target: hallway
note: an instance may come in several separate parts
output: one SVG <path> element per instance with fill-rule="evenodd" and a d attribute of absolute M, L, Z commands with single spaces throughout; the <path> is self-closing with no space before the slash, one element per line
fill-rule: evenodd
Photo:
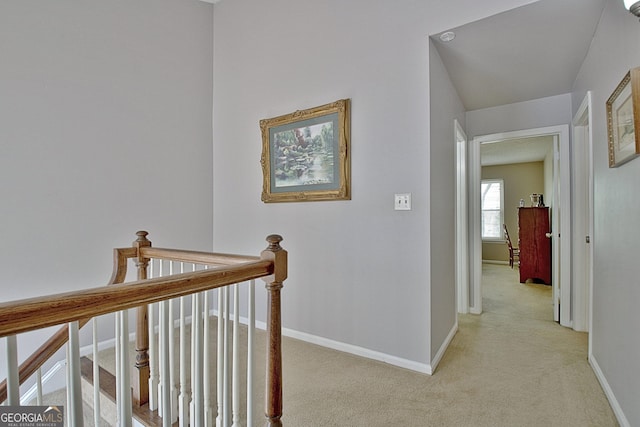
<path fill-rule="evenodd" d="M 500 426 L 593 426 L 604 427 L 617 425 L 614 415 L 598 382 L 587 361 L 587 335 L 560 326 L 553 321 L 550 286 L 518 283 L 517 270 L 501 265 L 484 265 L 483 294 L 485 312 L 481 315 L 460 315 L 458 331 L 434 375 L 430 377 L 399 368 L 289 339 L 284 340 L 284 421 L 287 425 L 304 426 Z"/>

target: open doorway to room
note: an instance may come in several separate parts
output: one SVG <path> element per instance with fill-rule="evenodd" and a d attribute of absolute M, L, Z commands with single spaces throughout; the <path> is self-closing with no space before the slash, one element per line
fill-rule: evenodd
<path fill-rule="evenodd" d="M 520 198 L 526 209 L 532 205 L 531 194 L 542 194 L 550 229 L 544 231 L 543 239 L 549 236 L 551 249 L 549 264 L 551 268 L 545 283 L 551 282 L 550 303 L 554 319 L 565 326 L 571 326 L 570 270 L 561 266 L 570 266 L 570 178 L 568 125 L 489 135 L 473 139 L 470 152 L 470 192 L 471 198 L 470 221 L 472 225 L 471 276 L 471 311 L 480 314 L 483 310 L 483 260 L 497 263 L 501 261 L 500 249 L 507 251 L 502 224 L 506 225 L 512 236 L 519 236 Z M 503 200 L 499 220 L 494 219 L 494 231 L 493 240 L 484 235 L 482 218 L 487 214 L 482 209 L 482 178 L 501 181 L 503 188 Z M 542 278 L 515 276 L 518 284 L 531 278 Z M 508 259 L 508 252 L 503 252 L 505 263 Z M 541 247 L 547 243 L 543 241 L 537 244 Z M 527 255 L 531 257 L 531 250 L 527 249 Z"/>
<path fill-rule="evenodd" d="M 549 222 L 553 199 L 553 178 L 554 138 L 551 134 L 484 143 L 480 145 L 481 181 L 480 201 L 481 206 L 482 274 L 482 311 L 497 313 L 505 309 L 504 300 L 511 301 L 509 309 L 518 311 L 521 316 L 542 320 L 554 320 L 551 278 L 551 240 L 544 234 L 550 231 Z M 535 224 L 526 220 L 527 216 L 540 222 L 535 231 L 531 226 Z M 526 216 L 524 223 L 518 219 L 520 215 Z"/>

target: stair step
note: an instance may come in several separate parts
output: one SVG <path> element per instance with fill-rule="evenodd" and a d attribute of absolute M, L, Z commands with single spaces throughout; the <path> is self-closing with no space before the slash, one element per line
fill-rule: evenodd
<path fill-rule="evenodd" d="M 105 396 L 112 406 L 111 412 L 115 415 L 116 389 L 116 377 L 111 373 L 99 366 L 99 375 L 100 389 L 103 396 Z M 142 424 L 148 427 L 153 427 L 162 425 L 162 418 L 157 415 L 157 411 L 150 411 L 147 404 L 140 406 L 133 405 L 132 412 L 134 418 Z M 89 385 L 93 386 L 93 361 L 85 356 L 80 359 L 81 365 L 81 377 L 87 381 Z M 93 401 L 92 395 L 87 400 L 88 403 Z M 173 426 L 178 426 L 178 423 L 174 423 Z M 107 416 L 105 419 L 112 418 Z"/>

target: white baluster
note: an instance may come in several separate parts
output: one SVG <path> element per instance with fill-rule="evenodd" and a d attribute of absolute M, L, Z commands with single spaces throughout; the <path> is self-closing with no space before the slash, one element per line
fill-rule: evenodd
<path fill-rule="evenodd" d="M 116 382 L 123 374 L 121 370 L 121 364 L 120 360 L 121 356 L 121 342 L 120 338 L 121 332 L 121 318 L 119 313 L 115 313 L 115 370 Z M 116 389 L 116 420 L 118 421 L 122 419 L 120 404 L 122 402 L 121 389 L 117 384 Z"/>
<path fill-rule="evenodd" d="M 209 316 L 210 308 L 210 292 L 204 292 L 204 323 L 203 364 L 203 369 L 204 405 L 204 423 L 205 427 L 213 427 L 214 414 L 211 399 L 211 375 L 210 368 L 211 364 L 210 349 L 210 320 Z"/>
<path fill-rule="evenodd" d="M 17 354 L 17 339 L 16 335 L 6 336 L 6 352 L 7 356 L 6 360 L 7 374 L 7 405 L 11 406 L 20 404 L 19 391 L 18 357 Z"/>
<path fill-rule="evenodd" d="M 93 337 L 93 389 L 94 393 L 93 397 L 94 401 L 93 405 L 94 411 L 94 422 L 95 426 L 99 426 L 101 417 L 100 416 L 101 411 L 100 392 L 99 364 L 98 333 L 98 318 L 94 317 L 92 321 Z"/>
<path fill-rule="evenodd" d="M 155 335 L 155 315 L 154 308 L 156 304 L 148 304 L 148 315 L 149 351 L 148 349 L 149 357 L 149 369 L 150 373 L 149 380 L 149 410 L 154 411 L 158 409 L 158 401 L 156 391 L 158 388 L 158 377 L 156 336 Z M 154 259 L 151 260 L 148 278 L 153 278 L 153 273 Z"/>
<path fill-rule="evenodd" d="M 230 295 L 228 286 L 224 286 L 224 290 L 225 308 L 223 316 L 224 328 L 223 334 L 224 336 L 223 340 L 224 342 L 223 363 L 224 367 L 223 372 L 223 422 L 225 427 L 230 424 L 230 400 L 229 396 L 230 380 L 230 365 L 229 354 L 230 350 L 229 341 L 230 335 L 229 331 L 230 303 Z"/>
<path fill-rule="evenodd" d="M 164 318 L 164 311 L 162 301 L 158 305 L 158 319 L 159 317 L 158 327 L 159 331 L 158 336 L 158 376 L 157 399 L 158 407 L 157 412 L 159 416 L 163 416 L 165 409 L 163 406 L 163 394 L 164 374 L 163 369 L 164 359 L 163 361 L 164 353 L 163 349 L 166 343 L 164 340 L 164 327 L 165 323 Z M 157 277 L 164 277 L 163 271 L 164 265 L 162 258 L 157 261 L 159 265 Z"/>
<path fill-rule="evenodd" d="M 81 381 L 79 347 L 79 326 L 77 321 L 68 323 L 68 332 L 69 336 L 68 347 L 68 362 L 69 381 L 68 386 L 71 398 L 68 403 L 70 405 L 69 412 L 69 421 L 70 425 L 83 425 L 83 413 L 82 400 Z"/>
<path fill-rule="evenodd" d="M 161 349 L 161 367 L 160 380 L 162 392 L 161 396 L 162 416 L 162 421 L 163 427 L 171 427 L 172 423 L 171 418 L 171 407 L 170 362 L 170 357 L 169 353 L 170 349 L 169 340 L 170 321 L 169 312 L 170 301 L 166 300 L 161 302 L 161 325 L 160 325 L 162 333 L 160 351 Z"/>
<path fill-rule="evenodd" d="M 186 315 L 185 311 L 186 301 L 186 297 L 180 297 L 180 334 L 179 338 L 180 344 L 180 393 L 178 398 L 179 404 L 178 411 L 179 409 L 179 427 L 187 427 L 189 423 L 189 402 L 190 398 L 187 390 L 186 351 L 187 342 L 186 341 L 186 328 L 185 319 Z M 180 273 L 184 273 L 184 263 L 181 263 L 180 268 Z"/>
<path fill-rule="evenodd" d="M 193 295 L 192 326 L 192 380 L 191 378 L 192 393 L 191 412 L 192 422 L 194 426 L 204 426 L 204 414 L 203 407 L 204 403 L 203 394 L 203 362 L 202 358 L 203 354 L 202 350 L 203 342 L 202 319 L 202 295 L 199 293 Z"/>
<path fill-rule="evenodd" d="M 120 333 L 119 337 L 120 345 L 120 376 L 116 377 L 117 386 L 120 390 L 120 395 L 119 426 L 128 427 L 132 426 L 132 400 L 130 378 L 129 353 L 129 338 L 128 315 L 128 310 L 122 310 L 117 314 L 120 318 Z"/>
<path fill-rule="evenodd" d="M 254 353 L 255 331 L 255 280 L 251 280 L 249 284 L 248 293 L 248 322 L 247 357 L 247 426 L 254 426 L 253 417 L 254 379 Z"/>
<path fill-rule="evenodd" d="M 43 398 L 42 381 L 42 371 L 39 367 L 36 371 L 36 392 L 37 390 L 36 403 L 38 405 L 42 405 Z"/>
<path fill-rule="evenodd" d="M 66 388 L 66 404 L 64 407 L 65 414 L 64 417 L 68 420 L 70 420 L 68 424 L 69 426 L 73 425 L 71 423 L 72 415 L 70 414 L 72 397 L 71 391 L 71 387 L 68 386 L 71 382 L 71 378 L 70 367 L 68 361 L 70 357 L 70 352 L 68 342 L 65 348 L 65 377 L 67 386 Z"/>
<path fill-rule="evenodd" d="M 223 329 L 224 325 L 222 320 L 224 311 L 224 293 L 223 288 L 218 288 L 218 306 L 217 329 L 217 408 L 216 427 L 223 427 L 223 407 L 224 403 L 223 398 L 223 385 L 224 355 L 224 331 Z"/>
<path fill-rule="evenodd" d="M 174 337 L 175 333 L 174 324 L 174 300 L 172 299 L 167 301 L 169 306 L 167 325 L 168 329 L 169 365 L 169 369 L 170 399 L 171 403 L 170 410 L 170 418 L 172 424 L 176 422 L 178 418 L 178 401 L 176 381 L 175 362 L 175 348 Z M 173 269 L 174 262 L 169 262 L 169 275 L 171 276 L 174 274 Z"/>
<path fill-rule="evenodd" d="M 233 350 L 232 359 L 232 422 L 232 427 L 240 427 L 240 419 L 239 415 L 240 409 L 239 364 L 239 324 L 240 320 L 239 311 L 239 284 L 233 284 L 234 302 L 234 308 L 233 337 L 232 346 Z"/>
<path fill-rule="evenodd" d="M 194 426 L 195 424 L 195 405 L 194 401 L 195 397 L 194 392 L 196 378 L 195 377 L 195 366 L 194 362 L 196 346 L 195 337 L 196 333 L 194 329 L 195 326 L 194 321 L 194 317 L 195 307 L 196 301 L 195 294 L 192 294 L 191 297 L 192 315 L 191 313 L 191 347 L 190 378 L 191 378 L 190 385 L 190 393 L 191 397 L 190 404 L 190 420 L 189 425 Z"/>

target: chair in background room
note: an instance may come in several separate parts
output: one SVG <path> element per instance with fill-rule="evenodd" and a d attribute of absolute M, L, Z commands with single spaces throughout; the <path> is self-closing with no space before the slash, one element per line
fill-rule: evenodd
<path fill-rule="evenodd" d="M 512 269 L 514 266 L 514 259 L 518 257 L 518 266 L 519 264 L 519 258 L 520 252 L 518 248 L 514 248 L 511 241 L 506 224 L 503 224 L 503 226 L 505 237 L 509 252 L 509 264 Z"/>

